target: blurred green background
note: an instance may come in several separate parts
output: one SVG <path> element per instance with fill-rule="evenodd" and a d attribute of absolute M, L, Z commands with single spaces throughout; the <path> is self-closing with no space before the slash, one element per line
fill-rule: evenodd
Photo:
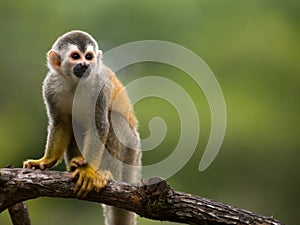
<path fill-rule="evenodd" d="M 81 29 L 90 32 L 99 42 L 100 48 L 105 52 L 121 44 L 139 40 L 155 39 L 173 42 L 188 48 L 204 59 L 216 76 L 222 88 L 226 102 L 228 117 L 226 135 L 220 152 L 211 166 L 203 172 L 198 172 L 198 166 L 209 136 L 210 128 L 210 112 L 205 96 L 187 75 L 175 68 L 157 63 L 143 63 L 131 66 L 118 73 L 124 83 L 142 76 L 156 75 L 174 80 L 188 92 L 196 105 L 201 123 L 201 132 L 198 146 L 192 158 L 181 170 L 168 180 L 175 189 L 209 198 L 252 211 L 256 213 L 274 217 L 287 224 L 298 224 L 300 208 L 300 179 L 299 175 L 300 163 L 300 100 L 300 2 L 296 0 L 266 0 L 262 1 L 230 0 L 225 1 L 213 0 L 205 0 L 177 1 L 173 0 L 155 1 L 119 1 L 104 0 L 81 1 L 59 0 L 48 1 L 28 0 L 26 1 L 1 1 L 0 16 L 1 37 L 0 86 L 0 167 L 12 164 L 21 168 L 23 159 L 42 157 L 46 136 L 47 119 L 41 95 L 41 85 L 47 71 L 45 55 L 58 36 L 67 31 L 74 29 Z M 100 205 L 76 200 L 41 198 L 28 201 L 30 216 L 33 224 L 53 225 L 74 224 L 103 224 Z M 149 136 L 148 122 L 152 118 L 158 116 L 164 119 L 168 127 L 166 139 L 154 150 L 144 154 L 143 163 L 148 164 L 160 161 L 169 155 L 176 144 L 180 133 L 179 116 L 171 105 L 162 99 L 148 98 L 134 105 L 140 124 L 141 137 Z M 0 216 L 0 224 L 11 224 L 8 213 L 4 212 Z M 139 218 L 139 224 L 158 224 L 162 223 Z M 65 169 L 62 165 L 57 169 Z M 162 224 L 174 224 L 166 222 Z"/>

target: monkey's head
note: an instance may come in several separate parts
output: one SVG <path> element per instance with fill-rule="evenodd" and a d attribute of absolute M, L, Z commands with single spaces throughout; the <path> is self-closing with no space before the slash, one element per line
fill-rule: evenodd
<path fill-rule="evenodd" d="M 80 78 L 85 78 L 89 76 L 97 67 L 100 62 L 101 64 L 101 57 L 102 53 L 101 50 L 98 50 L 98 45 L 96 41 L 88 33 L 81 31 L 71 31 L 58 38 L 56 42 L 53 45 L 47 56 L 48 60 L 48 65 L 50 69 L 54 69 L 57 73 L 63 76 L 73 76 L 75 79 Z"/>

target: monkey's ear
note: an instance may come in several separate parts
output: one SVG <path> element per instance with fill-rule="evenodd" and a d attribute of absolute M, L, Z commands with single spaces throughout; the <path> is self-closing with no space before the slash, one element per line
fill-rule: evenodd
<path fill-rule="evenodd" d="M 48 56 L 48 60 L 49 66 L 50 66 L 54 69 L 59 72 L 60 70 L 61 62 L 61 58 L 55 51 L 51 50 L 50 52 L 49 50 Z"/>
<path fill-rule="evenodd" d="M 99 62 L 102 58 L 102 50 L 98 50 L 97 57 L 97 58 Z"/>

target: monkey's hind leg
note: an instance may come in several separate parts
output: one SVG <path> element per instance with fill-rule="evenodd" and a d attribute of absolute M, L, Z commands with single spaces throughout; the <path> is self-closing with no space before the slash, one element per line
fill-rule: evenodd
<path fill-rule="evenodd" d="M 122 209 L 115 207 L 103 205 L 104 212 L 105 218 L 105 224 L 108 225 L 135 225 L 136 223 L 136 214 L 132 212 Z M 104 169 L 109 169 L 113 174 L 115 180 L 123 181 L 126 182 L 131 183 L 135 182 L 136 176 L 140 177 L 139 176 L 138 173 L 132 171 L 131 173 L 127 174 L 127 176 L 123 177 L 124 175 L 124 163 L 120 161 L 117 159 L 113 159 L 113 157 L 107 151 L 103 154 L 105 155 L 102 165 Z M 135 167 L 130 167 L 126 169 L 127 173 L 129 168 L 133 168 Z"/>
<path fill-rule="evenodd" d="M 139 181 L 140 179 L 140 174 L 141 156 L 138 144 L 138 148 L 134 150 L 132 149 L 126 148 L 126 149 L 123 153 L 127 155 L 122 159 L 125 159 L 125 162 L 121 163 L 122 165 L 122 176 L 121 180 L 128 183 L 134 183 Z M 106 217 L 106 225 L 135 225 L 136 223 L 136 214 L 132 212 L 122 209 L 114 207 L 108 206 L 104 206 L 104 210 Z M 135 165 L 133 166 L 129 166 L 128 164 Z"/>
<path fill-rule="evenodd" d="M 105 206 L 104 209 L 104 214 L 106 215 L 105 220 L 106 218 L 105 223 L 107 225 L 135 225 L 136 223 L 136 214 L 132 212 L 122 209 L 114 207 L 109 206 Z"/>
<path fill-rule="evenodd" d="M 125 118 L 120 114 L 115 112 L 111 112 L 110 121 L 112 125 L 108 136 L 107 143 L 107 150 L 104 155 L 102 162 L 102 166 L 107 167 L 108 170 L 112 172 L 115 180 L 117 180 L 129 183 L 134 183 L 139 181 L 140 177 L 141 154 L 140 145 L 139 134 L 135 130 L 131 128 L 126 118 Z M 105 206 L 104 210 L 106 218 L 106 225 L 136 225 L 136 214 L 132 212 L 122 209 L 114 207 L 109 206 Z"/>

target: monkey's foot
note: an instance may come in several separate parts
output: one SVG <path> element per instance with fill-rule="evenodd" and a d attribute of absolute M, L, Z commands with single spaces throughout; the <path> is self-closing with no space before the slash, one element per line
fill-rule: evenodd
<path fill-rule="evenodd" d="M 57 160 L 56 159 L 42 158 L 38 160 L 27 160 L 23 162 L 23 168 L 35 169 L 39 169 L 44 170 L 44 169 L 53 167 L 57 162 Z"/>
<path fill-rule="evenodd" d="M 67 170 L 70 171 L 75 171 L 75 169 L 79 167 L 87 164 L 86 160 L 81 156 L 79 156 L 72 158 L 72 159 L 69 163 L 67 167 Z"/>
<path fill-rule="evenodd" d="M 76 179 L 77 177 L 77 181 L 74 189 L 74 193 L 76 193 L 77 197 L 81 197 L 84 198 L 88 193 L 94 189 L 94 190 L 98 192 L 106 186 L 107 182 L 107 180 L 111 178 L 112 177 L 110 173 L 110 172 L 99 171 L 99 172 L 94 169 L 90 166 L 86 164 L 87 165 L 80 166 L 75 169 L 71 176 L 72 179 Z"/>

